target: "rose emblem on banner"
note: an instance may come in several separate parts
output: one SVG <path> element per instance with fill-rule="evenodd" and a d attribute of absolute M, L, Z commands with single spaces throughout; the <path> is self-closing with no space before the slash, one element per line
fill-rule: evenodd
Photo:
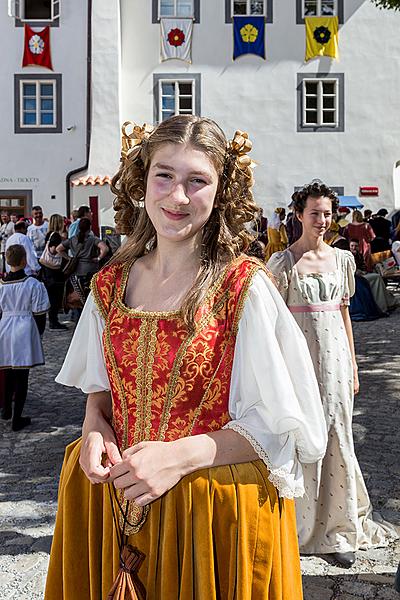
<path fill-rule="evenodd" d="M 42 54 L 44 51 L 44 47 L 45 45 L 43 39 L 38 35 L 33 35 L 29 40 L 29 50 L 30 50 L 32 54 Z"/>
<path fill-rule="evenodd" d="M 250 24 L 247 24 L 241 28 L 240 32 L 243 42 L 255 42 L 258 36 L 258 32 L 257 28 Z"/>
<path fill-rule="evenodd" d="M 175 28 L 170 30 L 168 34 L 168 41 L 170 45 L 177 47 L 181 46 L 185 41 L 185 36 L 184 32 L 180 29 L 179 28 Z"/>
<path fill-rule="evenodd" d="M 329 29 L 328 28 L 324 26 L 320 26 L 314 30 L 313 36 L 316 41 L 321 44 L 325 44 L 328 43 L 331 37 L 331 33 Z"/>

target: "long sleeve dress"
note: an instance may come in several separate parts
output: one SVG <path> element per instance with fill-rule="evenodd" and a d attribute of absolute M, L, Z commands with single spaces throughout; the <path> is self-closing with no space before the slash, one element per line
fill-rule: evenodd
<path fill-rule="evenodd" d="M 305 336 L 311 355 L 318 382 L 328 430 L 328 446 L 324 458 L 314 464 L 303 466 L 306 495 L 296 501 L 297 522 L 300 551 L 305 554 L 320 554 L 353 551 L 387 543 L 390 530 L 373 521 L 371 504 L 354 449 L 352 430 L 353 398 L 353 375 L 351 353 L 340 309 L 344 305 L 348 305 L 355 288 L 354 280 L 355 264 L 352 253 L 335 248 L 337 268 L 334 272 L 298 274 L 293 254 L 288 249 L 272 256 L 267 266 L 275 276 L 281 294 Z"/>
<path fill-rule="evenodd" d="M 326 444 L 326 428 L 317 384 L 305 339 L 260 262 L 243 256 L 229 265 L 220 279 L 210 288 L 195 317 L 196 329 L 189 333 L 178 312 L 142 312 L 125 306 L 124 294 L 131 264 L 106 266 L 96 277 L 57 382 L 78 387 L 86 393 L 111 390 L 114 429 L 121 451 L 143 440 L 164 441 L 230 428 L 247 438 L 259 457 L 256 461 L 203 469 L 184 477 L 176 486 L 146 508 L 126 504 L 121 494 L 118 501 L 127 515 L 126 530 L 130 545 L 140 550 L 144 559 L 137 575 L 147 591 L 147 600 L 202 598 L 209 600 L 301 600 L 302 593 L 293 499 L 304 494 L 302 463 L 314 462 L 323 456 Z M 106 597 L 115 577 L 119 560 L 108 487 L 91 485 L 78 466 L 80 441 L 68 446 L 60 482 L 58 511 L 45 596 L 46 600 L 98 600 Z"/>

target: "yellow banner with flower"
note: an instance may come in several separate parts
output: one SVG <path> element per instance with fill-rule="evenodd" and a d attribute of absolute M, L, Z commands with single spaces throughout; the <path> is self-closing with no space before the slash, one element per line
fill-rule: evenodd
<path fill-rule="evenodd" d="M 339 58 L 338 43 L 339 22 L 337 16 L 329 17 L 305 17 L 306 41 L 306 47 L 305 62 L 317 56 L 326 56 L 337 59 Z"/>

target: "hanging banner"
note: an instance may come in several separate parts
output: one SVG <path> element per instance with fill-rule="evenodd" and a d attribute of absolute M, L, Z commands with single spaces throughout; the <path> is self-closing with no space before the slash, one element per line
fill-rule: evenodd
<path fill-rule="evenodd" d="M 305 17 L 306 41 L 306 49 L 305 62 L 317 56 L 326 56 L 337 59 L 339 58 L 338 43 L 338 37 L 339 25 L 337 16 L 331 17 Z"/>
<path fill-rule="evenodd" d="M 233 16 L 233 23 L 234 47 L 233 57 L 234 61 L 238 57 L 244 54 L 254 54 L 265 59 L 265 21 L 264 16 Z"/>
<path fill-rule="evenodd" d="M 50 27 L 48 26 L 38 32 L 34 31 L 29 25 L 25 24 L 25 33 L 24 52 L 22 64 L 23 67 L 33 65 L 41 66 L 53 70 L 51 58 L 50 41 Z"/>
<path fill-rule="evenodd" d="M 161 42 L 161 60 L 164 61 L 170 59 L 179 59 L 191 63 L 192 34 L 193 30 L 193 20 L 187 18 L 178 19 L 162 18 L 160 20 Z"/>

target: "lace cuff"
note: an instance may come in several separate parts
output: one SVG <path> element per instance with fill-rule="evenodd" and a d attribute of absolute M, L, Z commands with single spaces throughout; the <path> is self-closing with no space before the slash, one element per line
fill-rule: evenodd
<path fill-rule="evenodd" d="M 283 468 L 274 468 L 266 452 L 256 439 L 242 426 L 235 422 L 228 422 L 222 429 L 230 429 L 235 431 L 247 439 L 261 460 L 265 463 L 269 470 L 269 474 L 268 479 L 277 489 L 280 497 L 283 498 L 293 499 L 304 495 L 304 488 L 302 484 L 294 480 L 293 475 Z"/>

